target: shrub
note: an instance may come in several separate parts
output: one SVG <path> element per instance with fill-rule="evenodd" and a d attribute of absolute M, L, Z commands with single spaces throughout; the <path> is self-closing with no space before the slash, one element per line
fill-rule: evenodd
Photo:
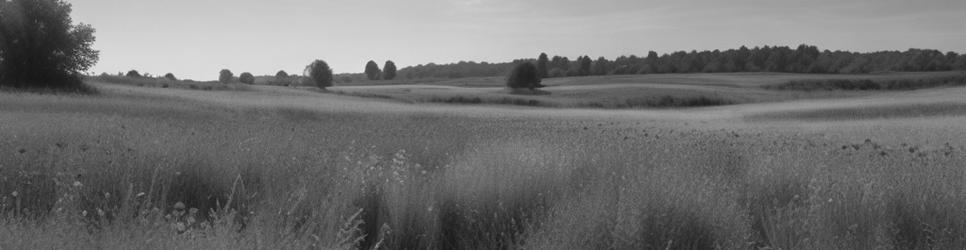
<path fill-rule="evenodd" d="M 532 89 L 545 87 L 541 83 L 541 79 L 538 74 L 538 69 L 533 63 L 529 62 L 525 62 L 516 66 L 508 78 L 507 83 L 507 87 L 515 89 L 525 88 Z"/>
<path fill-rule="evenodd" d="M 172 81 L 176 81 L 178 80 L 172 73 L 168 73 L 164 75 L 164 78 Z"/>
<path fill-rule="evenodd" d="M 369 80 L 379 80 L 381 72 L 381 71 L 378 66 L 375 62 L 370 60 L 366 65 L 365 72 L 366 75 Z"/>
<path fill-rule="evenodd" d="M 133 77 L 138 78 L 142 77 L 142 76 L 138 71 L 134 70 L 131 70 L 127 72 L 125 76 L 129 77 Z"/>
<path fill-rule="evenodd" d="M 79 87 L 81 83 L 77 75 L 93 66 L 99 60 L 99 52 L 91 47 L 95 41 L 94 28 L 83 23 L 74 26 L 70 16 L 71 4 L 60 0 L 0 0 L 0 85 L 9 85 L 17 87 Z"/>
<path fill-rule="evenodd" d="M 228 69 L 224 69 L 220 71 L 219 76 L 219 82 L 226 84 L 231 83 L 234 77 L 233 73 L 229 70 Z"/>
<path fill-rule="evenodd" d="M 305 70 L 305 74 L 311 81 L 313 83 L 321 89 L 324 90 L 328 87 L 333 86 L 333 75 L 332 70 L 326 62 L 322 60 L 316 60 L 307 66 Z"/>
<path fill-rule="evenodd" d="M 397 68 L 393 61 L 389 60 L 388 62 L 387 60 L 383 68 L 383 73 L 382 75 L 384 80 L 391 80 L 395 78 L 397 74 Z"/>
<path fill-rule="evenodd" d="M 247 72 L 243 72 L 239 77 L 239 81 L 243 83 L 251 85 L 254 84 L 255 80 L 254 76 L 251 73 Z"/>

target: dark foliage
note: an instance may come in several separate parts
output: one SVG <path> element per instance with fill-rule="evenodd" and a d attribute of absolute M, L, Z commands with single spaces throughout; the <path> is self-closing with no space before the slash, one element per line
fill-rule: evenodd
<path fill-rule="evenodd" d="M 282 79 L 290 77 L 289 76 L 289 75 L 286 71 L 282 70 L 281 70 L 276 73 L 275 77 L 278 78 Z"/>
<path fill-rule="evenodd" d="M 255 80 L 255 78 L 252 74 L 248 72 L 243 72 L 239 77 L 239 81 L 243 83 L 251 85 L 254 84 Z"/>
<path fill-rule="evenodd" d="M 538 71 L 538 75 L 542 78 L 547 78 L 549 75 L 548 65 L 549 61 L 548 55 L 545 53 L 541 53 L 538 58 L 537 60 L 537 64 L 536 64 Z"/>
<path fill-rule="evenodd" d="M 512 70 L 515 65 L 523 62 L 532 61 L 527 59 L 520 59 L 507 63 L 496 63 L 464 61 L 451 64 L 438 64 L 430 63 L 430 64 L 407 67 L 399 70 L 399 75 L 407 79 L 449 79 L 469 77 L 486 77 L 505 76 Z"/>
<path fill-rule="evenodd" d="M 91 47 L 95 41 L 94 30 L 90 25 L 82 24 L 74 25 L 70 16 L 72 9 L 69 3 L 59 0 L 0 0 L 0 85 L 19 87 L 46 88 L 75 88 L 81 85 L 78 75 L 93 66 L 99 60 L 99 52 Z"/>
<path fill-rule="evenodd" d="M 229 70 L 228 69 L 224 69 L 220 71 L 219 76 L 219 82 L 226 84 L 230 83 L 232 82 L 234 77 L 233 73 Z"/>
<path fill-rule="evenodd" d="M 124 75 L 128 77 L 132 77 L 139 78 L 143 76 L 138 72 L 139 71 L 134 70 L 130 70 Z"/>
<path fill-rule="evenodd" d="M 507 80 L 507 87 L 515 89 L 521 89 L 523 88 L 532 89 L 545 87 L 541 83 L 541 78 L 539 77 L 537 67 L 533 63 L 529 62 L 525 62 L 516 66 L 509 76 Z"/>
<path fill-rule="evenodd" d="M 366 65 L 365 69 L 365 73 L 368 79 L 371 80 L 378 80 L 380 79 L 381 71 L 376 63 L 376 62 L 370 60 Z"/>
<path fill-rule="evenodd" d="M 164 75 L 164 78 L 172 81 L 176 81 L 178 80 L 172 73 L 168 73 Z"/>
<path fill-rule="evenodd" d="M 938 87 L 947 86 L 966 86 L 966 75 L 954 75 L 952 76 L 934 77 L 910 79 L 832 79 L 806 80 L 795 80 L 779 85 L 765 86 L 766 89 L 783 90 L 816 91 L 849 90 L 911 90 Z"/>
<path fill-rule="evenodd" d="M 578 59 L 579 68 L 578 69 L 578 75 L 581 76 L 587 76 L 591 74 L 593 61 L 592 60 L 589 56 L 583 56 Z"/>
<path fill-rule="evenodd" d="M 316 60 L 306 67 L 305 72 L 305 76 L 310 78 L 313 83 L 320 88 L 324 90 L 328 87 L 333 86 L 333 71 L 330 67 L 325 61 L 321 60 Z"/>
<path fill-rule="evenodd" d="M 681 51 L 661 55 L 651 50 L 645 58 L 633 55 L 619 57 L 613 60 L 594 60 L 589 74 L 598 75 L 652 74 L 667 73 L 706 73 L 751 72 L 818 73 L 829 74 L 860 74 L 877 72 L 898 71 L 912 72 L 933 71 L 966 70 L 966 56 L 953 52 L 943 53 L 937 50 L 911 49 L 904 51 L 886 51 L 867 53 L 821 50 L 814 46 L 802 45 L 797 47 L 769 46 L 750 48 L 743 46 L 737 49 L 706 51 Z M 451 64 L 430 64 L 404 68 L 400 70 L 400 75 L 408 79 L 480 77 L 491 77 L 505 75 L 517 64 L 535 59 L 519 59 L 509 63 L 490 63 L 462 62 Z M 567 57 L 555 56 L 546 61 L 546 70 L 542 66 L 543 53 L 536 61 L 538 72 L 542 75 L 546 71 L 546 77 L 559 77 L 587 75 L 586 65 L 588 57 L 582 57 L 575 61 L 570 61 Z"/>
<path fill-rule="evenodd" d="M 609 61 L 607 61 L 607 59 L 603 57 L 599 57 L 594 63 L 593 65 L 593 69 L 591 73 L 594 75 L 607 75 L 609 71 Z"/>
<path fill-rule="evenodd" d="M 390 60 L 385 62 L 385 64 L 383 68 L 382 78 L 385 80 L 390 80 L 394 79 L 397 75 L 397 68 L 394 62 Z"/>

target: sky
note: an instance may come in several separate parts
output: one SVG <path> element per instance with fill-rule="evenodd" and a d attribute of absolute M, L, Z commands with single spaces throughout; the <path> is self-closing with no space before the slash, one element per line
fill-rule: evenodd
<path fill-rule="evenodd" d="M 862 52 L 924 48 L 966 53 L 966 1 L 958 0 L 645 0 L 271 0 L 66 0 L 73 5 L 73 21 L 91 24 L 97 30 L 95 48 L 101 51 L 99 63 L 90 71 L 114 73 L 134 69 L 156 75 L 171 73 L 183 79 L 214 80 L 221 69 L 273 76 L 279 69 L 298 74 L 314 59 L 326 60 L 336 73 L 362 72 L 367 61 L 373 60 L 382 65 L 385 60 L 393 60 L 400 68 L 419 64 L 470 61 L 504 62 L 519 58 L 534 58 L 542 52 L 575 58 L 581 55 L 612 58 L 622 55 L 645 55 L 652 50 L 662 54 L 682 50 L 708 50 L 769 45 L 794 46 L 808 44 L 824 49 Z"/>

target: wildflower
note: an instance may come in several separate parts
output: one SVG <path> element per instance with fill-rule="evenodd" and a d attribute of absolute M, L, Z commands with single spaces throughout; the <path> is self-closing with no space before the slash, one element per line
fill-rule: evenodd
<path fill-rule="evenodd" d="M 81 187 L 85 186 L 79 181 L 76 181 L 74 182 L 73 182 L 72 186 L 75 187 Z"/>
<path fill-rule="evenodd" d="M 18 191 L 14 191 L 10 194 L 14 197 L 17 197 L 19 195 Z"/>

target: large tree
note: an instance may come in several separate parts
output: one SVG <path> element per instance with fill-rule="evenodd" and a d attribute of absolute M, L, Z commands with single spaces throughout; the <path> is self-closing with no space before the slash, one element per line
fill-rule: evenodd
<path fill-rule="evenodd" d="M 385 80 L 391 80 L 395 78 L 397 74 L 397 68 L 394 62 L 390 60 L 386 61 L 384 66 L 383 69 L 382 78 Z"/>
<path fill-rule="evenodd" d="M 324 91 L 328 87 L 333 86 L 333 71 L 330 67 L 325 61 L 321 60 L 316 60 L 305 68 L 304 75 L 310 79 L 317 86 Z"/>
<path fill-rule="evenodd" d="M 381 69 L 380 71 L 379 67 L 376 62 L 370 60 L 366 65 L 365 69 L 365 73 L 368 79 L 371 80 L 379 80 L 381 73 Z"/>
<path fill-rule="evenodd" d="M 510 74 L 507 80 L 507 87 L 515 89 L 521 89 L 526 88 L 531 90 L 544 87 L 541 83 L 541 78 L 538 74 L 538 68 L 531 62 L 524 62 L 517 65 Z"/>
<path fill-rule="evenodd" d="M 243 72 L 239 77 L 239 81 L 243 83 L 251 85 L 254 84 L 255 80 L 255 78 L 252 74 L 248 72 Z"/>
<path fill-rule="evenodd" d="M 545 53 L 541 53 L 538 58 L 536 66 L 538 71 L 538 75 L 542 78 L 547 78 L 549 75 L 549 71 L 548 67 L 549 59 L 547 54 Z"/>
<path fill-rule="evenodd" d="M 94 28 L 83 23 L 74 25 L 70 16 L 72 8 L 70 4 L 61 0 L 0 0 L 0 85 L 9 85 L 19 87 L 73 87 L 81 84 L 77 76 L 98 62 L 99 52 L 92 47 L 95 40 Z"/>
<path fill-rule="evenodd" d="M 232 82 L 234 77 L 233 73 L 229 70 L 228 69 L 224 69 L 219 72 L 219 82 L 224 83 L 222 84 L 227 84 Z"/>

